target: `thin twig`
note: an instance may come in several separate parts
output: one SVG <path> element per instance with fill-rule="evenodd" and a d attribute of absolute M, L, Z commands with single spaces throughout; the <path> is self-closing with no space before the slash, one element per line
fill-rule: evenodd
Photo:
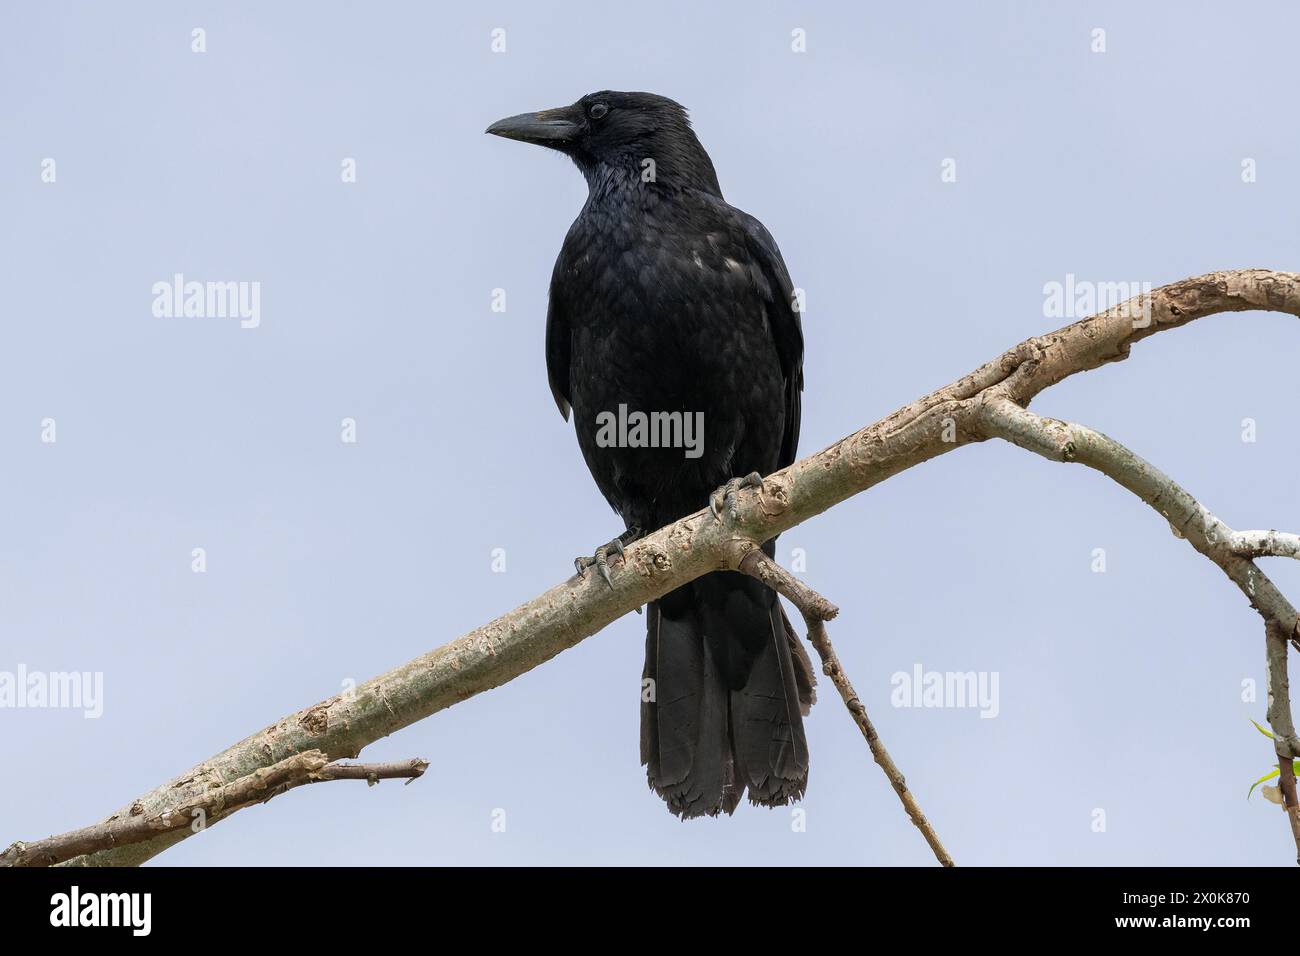
<path fill-rule="evenodd" d="M 885 774 L 914 825 L 919 829 L 939 862 L 945 867 L 955 867 L 954 862 L 908 786 L 904 776 L 892 759 L 869 718 L 865 708 L 849 680 L 827 635 L 824 622 L 807 619 L 809 639 L 822 660 L 823 670 L 835 685 L 846 706 L 867 742 L 873 757 Z"/>
<path fill-rule="evenodd" d="M 1300 804 L 1297 797 L 1297 785 L 1294 770 L 1294 762 L 1292 758 L 1280 758 L 1279 763 L 1279 786 L 1295 843 L 1297 847 L 1297 864 L 1300 864 Z"/>
<path fill-rule="evenodd" d="M 1287 557 L 1300 559 L 1300 535 L 1269 530 L 1250 530 L 1237 532 L 1232 542 L 1232 550 L 1240 556 L 1249 558 L 1268 557 Z"/>
<path fill-rule="evenodd" d="M 1295 634 L 1278 621 L 1269 621 L 1266 625 L 1266 660 L 1268 680 L 1268 719 L 1274 731 L 1274 745 L 1279 767 L 1279 788 L 1297 850 L 1297 864 L 1300 864 L 1300 803 L 1294 771 L 1294 760 L 1300 757 L 1300 739 L 1295 728 L 1290 706 L 1289 691 L 1287 639 Z"/>
<path fill-rule="evenodd" d="M 814 590 L 800 581 L 760 550 L 754 548 L 739 564 L 739 570 L 767 584 L 789 600 L 800 612 L 806 624 L 809 640 L 821 659 L 824 673 L 831 678 L 855 723 L 865 738 L 875 761 L 882 769 L 912 821 L 921 832 L 940 864 L 952 868 L 955 863 L 922 810 L 869 718 L 865 707 L 848 678 L 827 634 L 824 622 L 835 617 L 839 610 Z"/>
<path fill-rule="evenodd" d="M 315 774 L 314 779 L 306 782 L 321 782 L 333 780 L 356 779 L 366 780 L 372 785 L 383 779 L 406 779 L 408 784 L 421 777 L 430 764 L 426 761 L 418 758 L 406 761 L 363 764 L 330 763 Z"/>
<path fill-rule="evenodd" d="M 832 620 L 838 615 L 839 609 L 815 591 L 796 578 L 779 564 L 771 559 L 760 549 L 754 548 L 741 560 L 738 570 L 761 581 L 789 600 L 806 619 L 811 618 L 822 621 Z"/>

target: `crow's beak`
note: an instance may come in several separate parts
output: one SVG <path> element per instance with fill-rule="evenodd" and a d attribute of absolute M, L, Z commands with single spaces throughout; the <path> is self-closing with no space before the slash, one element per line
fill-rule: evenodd
<path fill-rule="evenodd" d="M 562 108 L 533 113 L 525 113 L 501 119 L 487 128 L 486 133 L 510 139 L 561 149 L 580 135 L 583 127 L 580 121 L 581 114 L 569 108 Z"/>

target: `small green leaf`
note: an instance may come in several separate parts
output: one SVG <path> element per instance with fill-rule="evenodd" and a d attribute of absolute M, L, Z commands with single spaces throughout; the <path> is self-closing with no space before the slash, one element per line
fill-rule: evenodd
<path fill-rule="evenodd" d="M 1252 720 L 1250 721 L 1260 733 L 1271 739 L 1275 739 L 1275 735 L 1273 733 L 1256 722 Z"/>
<path fill-rule="evenodd" d="M 1248 793 L 1248 801 L 1252 795 L 1255 789 L 1261 784 L 1280 775 L 1280 769 L 1274 769 L 1274 770 L 1253 783 Z"/>
<path fill-rule="evenodd" d="M 1261 784 L 1280 775 L 1280 770 L 1276 768 L 1253 783 L 1248 793 L 1248 801 L 1253 794 L 1253 791 Z M 1300 759 L 1293 761 L 1293 773 L 1300 778 Z"/>

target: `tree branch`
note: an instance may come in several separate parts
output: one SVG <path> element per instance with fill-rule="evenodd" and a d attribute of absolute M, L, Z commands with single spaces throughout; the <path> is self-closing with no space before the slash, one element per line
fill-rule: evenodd
<path fill-rule="evenodd" d="M 1219 519 L 1174 481 L 1115 440 L 1082 425 L 1041 417 L 1000 395 L 993 394 L 984 402 L 981 420 L 989 436 L 1001 438 L 1056 462 L 1078 462 L 1105 474 L 1150 505 L 1168 521 L 1174 533 L 1220 567 L 1268 622 L 1277 622 L 1300 647 L 1300 615 L 1269 578 L 1250 559 L 1240 556 L 1235 547 L 1240 535 Z"/>
<path fill-rule="evenodd" d="M 1026 341 L 964 377 L 897 410 L 893 414 L 766 478 L 762 488 L 740 492 L 735 515 L 719 523 L 706 509 L 686 517 L 628 547 L 610 588 L 598 577 L 570 579 L 498 619 L 339 696 L 287 716 L 144 795 L 109 819 L 133 816 L 155 817 L 190 805 L 214 787 L 225 786 L 308 750 L 320 750 L 329 760 L 355 756 L 366 745 L 471 696 L 507 682 L 593 634 L 626 613 L 712 570 L 735 569 L 752 548 L 898 473 L 965 444 L 986 439 L 984 416 L 990 390 L 1022 406 L 1045 388 L 1073 374 L 1127 358 L 1133 342 L 1218 312 L 1268 310 L 1300 315 L 1300 275 L 1262 270 L 1210 273 L 1169 285 L 1052 333 Z M 68 861 L 77 865 L 131 865 L 141 863 L 191 833 L 187 828 L 164 832 L 141 843 L 105 849 Z M 1258 606 L 1282 607 L 1281 597 L 1269 582 L 1269 594 L 1251 596 Z M 1249 560 L 1232 554 L 1233 580 L 1255 569 Z M 1294 611 L 1287 625 L 1294 635 Z M 1257 589 L 1268 579 L 1254 578 Z"/>
<path fill-rule="evenodd" d="M 1258 553 L 1278 554 L 1279 543 L 1294 537 L 1270 532 L 1258 539 L 1258 532 L 1237 532 L 1220 520 L 1175 482 L 1121 444 L 1082 425 L 1041 417 L 1003 397 L 993 396 L 985 403 L 984 418 L 988 432 L 1054 461 L 1077 462 L 1098 470 L 1145 501 L 1168 521 L 1173 531 L 1221 568 L 1236 583 L 1264 619 L 1267 634 L 1268 718 L 1273 730 L 1281 777 L 1280 783 L 1300 863 L 1300 813 L 1291 759 L 1300 755 L 1300 744 L 1291 715 L 1287 674 L 1287 640 L 1300 647 L 1300 616 L 1269 578 L 1248 558 L 1242 556 L 1243 541 L 1263 549 Z"/>
<path fill-rule="evenodd" d="M 784 596 L 800 611 L 806 625 L 809 640 L 821 659 L 824 673 L 830 677 L 854 721 L 862 733 L 877 764 L 881 767 L 912 821 L 922 833 L 941 865 L 951 867 L 956 865 L 906 784 L 904 776 L 893 761 L 868 716 L 864 705 L 851 684 L 828 637 L 824 622 L 838 615 L 838 608 L 797 579 L 758 548 L 754 548 L 740 562 L 738 570 L 758 579 Z"/>
<path fill-rule="evenodd" d="M 1287 557 L 1300 559 L 1300 535 L 1295 534 L 1281 533 L 1275 530 L 1250 530 L 1237 532 L 1231 543 L 1231 547 L 1234 553 L 1242 557 L 1250 558 L 1267 557 Z"/>
<path fill-rule="evenodd" d="M 1289 693 L 1287 640 L 1294 637 L 1294 630 L 1288 631 L 1284 623 L 1269 620 L 1266 624 L 1266 643 L 1268 686 L 1268 707 L 1267 716 L 1274 733 L 1274 744 L 1279 766 L 1279 788 L 1297 850 L 1297 864 L 1300 864 L 1300 803 L 1294 771 L 1294 758 L 1300 758 L 1300 740 L 1297 736 L 1290 706 Z"/>
<path fill-rule="evenodd" d="M 422 776 L 429 766 L 427 761 L 420 759 L 413 759 L 406 761 L 382 762 L 366 764 L 352 764 L 332 763 L 325 766 L 311 779 L 304 781 L 310 783 L 337 780 L 366 780 L 371 787 L 385 779 L 406 779 L 408 785 Z"/>
<path fill-rule="evenodd" d="M 788 599 L 800 612 L 804 618 L 822 621 L 833 620 L 840 610 L 815 591 L 796 578 L 780 565 L 771 559 L 760 548 L 754 548 L 739 562 L 738 570 L 757 579 Z"/>
<path fill-rule="evenodd" d="M 955 867 L 954 861 L 908 787 L 904 776 L 893 761 L 868 716 L 865 708 L 849 680 L 827 635 L 824 623 L 818 619 L 808 623 L 808 636 L 823 663 L 823 670 L 832 680 L 868 744 L 874 759 L 885 774 L 914 825 L 918 828 L 937 859 L 945 867 Z"/>
<path fill-rule="evenodd" d="M 423 775 L 429 764 L 424 760 L 356 765 L 333 764 L 319 750 L 309 750 L 286 758 L 268 767 L 259 769 L 226 785 L 217 787 L 198 798 L 155 814 L 115 815 L 102 823 L 30 843 L 16 842 L 0 854 L 0 865 L 18 867 L 56 865 L 79 855 L 109 848 L 129 847 L 163 835 L 188 829 L 196 833 L 212 823 L 255 803 L 263 803 L 291 789 L 308 784 L 333 780 L 364 779 L 373 785 L 380 779 L 407 778 L 408 783 Z"/>

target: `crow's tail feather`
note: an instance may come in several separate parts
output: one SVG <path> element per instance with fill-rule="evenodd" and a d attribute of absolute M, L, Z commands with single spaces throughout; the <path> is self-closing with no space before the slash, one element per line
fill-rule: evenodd
<path fill-rule="evenodd" d="M 773 592 L 740 575 L 713 573 L 649 606 L 641 724 L 641 756 L 651 786 L 667 803 L 672 812 L 684 818 L 731 813 L 747 790 L 751 803 L 771 806 L 784 805 L 802 796 L 808 780 L 808 751 L 801 720 L 815 699 L 813 667 Z"/>

